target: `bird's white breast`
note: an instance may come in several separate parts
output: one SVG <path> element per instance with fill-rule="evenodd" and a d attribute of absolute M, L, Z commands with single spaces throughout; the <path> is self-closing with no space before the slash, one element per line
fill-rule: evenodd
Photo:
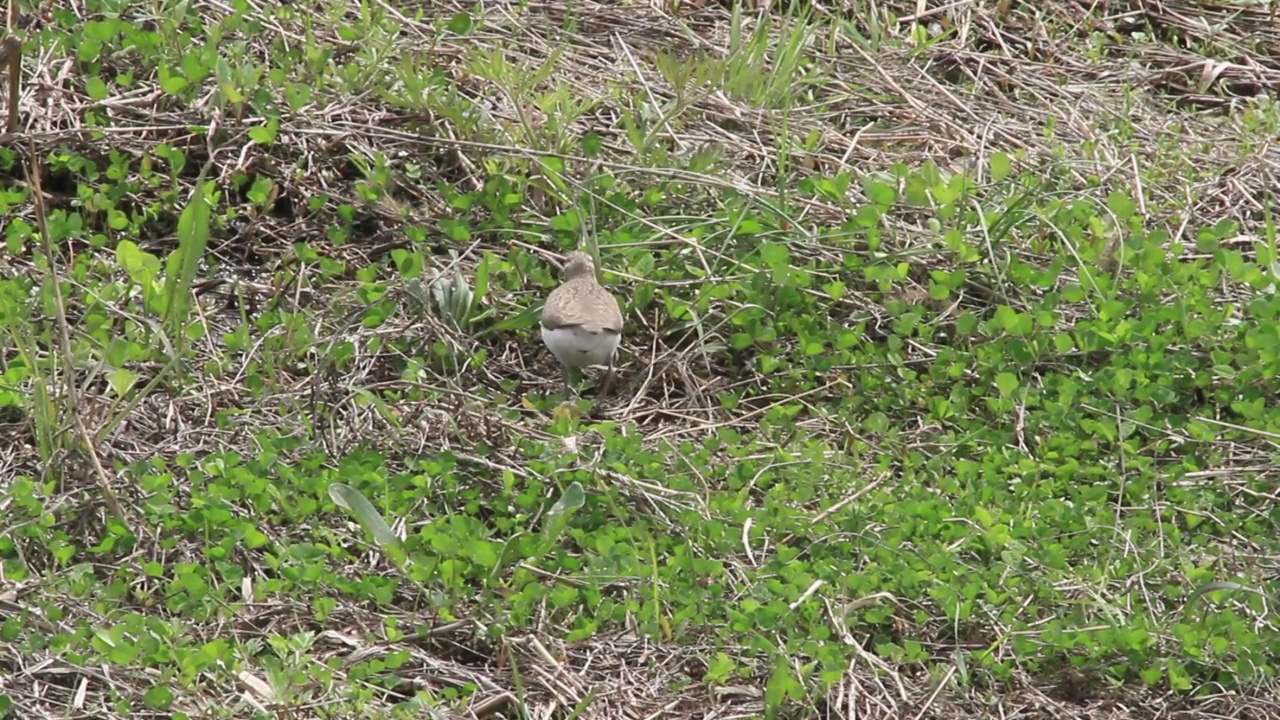
<path fill-rule="evenodd" d="M 595 365 L 606 365 L 620 344 L 620 335 L 607 333 L 593 334 L 580 327 L 561 328 L 552 330 L 542 327 L 541 333 L 544 343 L 562 364 L 580 368 Z"/>

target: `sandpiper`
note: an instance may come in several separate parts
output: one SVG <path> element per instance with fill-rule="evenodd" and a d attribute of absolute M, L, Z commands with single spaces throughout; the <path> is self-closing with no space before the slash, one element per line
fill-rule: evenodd
<path fill-rule="evenodd" d="M 566 390 L 570 388 L 569 371 L 595 365 L 607 365 L 608 371 L 599 395 L 606 394 L 612 380 L 614 356 L 620 343 L 623 317 L 615 297 L 597 281 L 595 266 L 591 256 L 581 251 L 568 253 L 564 269 L 565 281 L 548 296 L 541 315 L 541 336 L 545 344 L 561 363 Z"/>

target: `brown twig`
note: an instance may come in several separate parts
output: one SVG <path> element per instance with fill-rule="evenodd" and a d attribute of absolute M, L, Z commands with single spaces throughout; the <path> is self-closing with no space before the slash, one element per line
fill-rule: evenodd
<path fill-rule="evenodd" d="M 18 107 L 20 92 L 22 42 L 13 32 L 17 24 L 19 14 L 17 0 L 10 0 L 7 15 L 7 33 L 0 43 L 0 62 L 8 61 L 8 111 L 7 134 L 17 132 L 19 121 Z"/>

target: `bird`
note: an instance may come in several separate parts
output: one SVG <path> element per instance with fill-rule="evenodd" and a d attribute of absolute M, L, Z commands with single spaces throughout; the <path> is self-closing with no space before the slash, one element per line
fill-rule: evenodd
<path fill-rule="evenodd" d="M 566 391 L 570 390 L 570 369 L 580 370 L 589 366 L 607 365 L 608 371 L 599 395 L 607 394 L 613 375 L 614 359 L 621 340 L 623 316 L 616 298 L 597 281 L 595 264 L 590 254 L 578 250 L 565 255 L 564 282 L 550 293 L 543 307 L 540 324 L 542 341 L 561 364 Z"/>

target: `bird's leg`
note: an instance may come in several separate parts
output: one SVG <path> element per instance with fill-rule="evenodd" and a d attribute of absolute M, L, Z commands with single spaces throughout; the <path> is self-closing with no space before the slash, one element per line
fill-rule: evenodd
<path fill-rule="evenodd" d="M 597 397 L 601 399 L 607 396 L 614 377 L 614 355 L 610 355 L 605 376 L 601 384 Z"/>
<path fill-rule="evenodd" d="M 582 371 L 575 367 L 574 366 L 563 366 L 563 376 L 567 397 L 566 399 L 579 396 L 578 386 L 581 382 L 582 376 Z"/>

